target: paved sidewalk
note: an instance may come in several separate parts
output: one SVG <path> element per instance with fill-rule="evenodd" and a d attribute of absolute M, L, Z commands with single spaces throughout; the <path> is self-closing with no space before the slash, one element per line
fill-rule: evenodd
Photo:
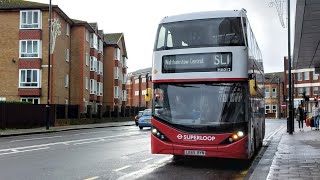
<path fill-rule="evenodd" d="M 304 131 L 299 131 L 298 125 L 295 120 L 295 131 L 293 135 L 289 135 L 286 131 L 288 130 L 286 126 L 280 131 L 276 134 L 267 148 L 255 169 L 251 175 L 249 179 L 252 180 L 263 180 L 267 179 L 274 180 L 294 179 L 313 180 L 320 180 L 320 131 L 316 131 L 315 128 L 305 127 L 304 125 Z"/>
<path fill-rule="evenodd" d="M 47 131 L 45 127 L 29 129 L 16 129 L 4 130 L 0 130 L 0 137 L 11 136 L 24 135 L 33 134 L 48 133 L 65 131 L 72 130 L 86 129 L 99 128 L 112 127 L 127 126 L 131 126 L 135 125 L 135 122 L 133 121 L 127 121 L 123 122 L 112 122 L 95 124 L 75 125 L 66 126 L 50 127 Z"/>

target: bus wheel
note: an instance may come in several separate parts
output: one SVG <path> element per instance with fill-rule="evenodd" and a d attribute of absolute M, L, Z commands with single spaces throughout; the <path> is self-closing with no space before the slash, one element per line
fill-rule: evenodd
<path fill-rule="evenodd" d="M 144 128 L 140 126 L 139 125 L 139 129 L 142 130 Z"/>
<path fill-rule="evenodd" d="M 183 156 L 181 155 L 173 155 L 173 161 L 177 161 L 181 160 Z"/>

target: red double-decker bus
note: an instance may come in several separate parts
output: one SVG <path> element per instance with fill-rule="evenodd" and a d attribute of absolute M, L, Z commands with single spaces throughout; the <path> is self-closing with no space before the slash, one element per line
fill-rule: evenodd
<path fill-rule="evenodd" d="M 153 87 L 152 92 L 153 112 L 152 119 L 151 150 L 153 154 L 172 154 L 177 157 L 184 156 L 200 156 L 245 159 L 250 159 L 263 143 L 265 123 L 264 98 L 264 83 L 263 66 L 261 53 L 251 29 L 245 10 L 202 12 L 165 17 L 159 25 L 156 38 L 153 57 L 152 77 Z"/>

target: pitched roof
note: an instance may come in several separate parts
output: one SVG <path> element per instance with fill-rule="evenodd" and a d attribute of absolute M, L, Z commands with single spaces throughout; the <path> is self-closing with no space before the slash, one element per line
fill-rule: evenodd
<path fill-rule="evenodd" d="M 0 10 L 11 9 L 22 9 L 27 8 L 25 9 L 32 8 L 48 8 L 49 4 L 40 3 L 36 2 L 21 0 L 1 0 L 0 3 Z"/>
<path fill-rule="evenodd" d="M 76 24 L 83 24 L 88 22 L 80 20 L 74 19 L 71 20 Z"/>
<path fill-rule="evenodd" d="M 94 23 L 89 23 L 89 24 L 96 32 L 98 29 L 98 25 L 95 21 Z"/>
<path fill-rule="evenodd" d="M 143 75 L 149 73 L 151 75 L 152 68 L 150 67 L 148 68 L 140 69 L 136 71 L 129 73 L 128 72 L 128 76 L 132 76 Z"/>
<path fill-rule="evenodd" d="M 118 43 L 120 39 L 123 34 L 124 33 L 113 33 L 111 34 L 105 34 L 104 36 L 105 42 L 109 45 L 117 45 L 117 43 Z"/>
<path fill-rule="evenodd" d="M 268 81 L 270 83 L 277 83 L 278 81 L 278 77 L 280 78 L 280 82 L 284 82 L 284 72 L 272 72 L 270 73 L 265 73 L 265 77 L 266 81 Z"/>

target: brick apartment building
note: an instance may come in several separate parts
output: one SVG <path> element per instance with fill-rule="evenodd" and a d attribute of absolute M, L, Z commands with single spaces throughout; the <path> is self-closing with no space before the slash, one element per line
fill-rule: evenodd
<path fill-rule="evenodd" d="M 134 72 L 128 73 L 127 78 L 127 82 L 126 86 L 128 94 L 127 95 L 128 103 L 127 101 L 128 106 L 143 107 L 151 108 L 151 102 L 147 103 L 145 100 L 146 89 L 152 87 L 152 85 L 151 68 L 148 68 L 144 69 L 138 70 Z"/>
<path fill-rule="evenodd" d="M 293 93 L 294 108 L 297 108 L 298 104 L 300 104 L 303 99 L 303 92 L 305 92 L 305 95 L 310 97 L 308 102 L 303 102 L 307 111 L 311 112 L 312 107 L 314 104 L 315 97 L 318 97 L 320 84 L 319 74 L 315 73 L 315 68 L 306 68 L 304 69 L 294 69 L 290 72 L 292 72 L 293 84 Z M 284 71 L 286 75 L 285 76 L 285 84 L 286 88 L 285 95 L 287 98 L 288 96 L 287 92 L 288 92 L 289 85 L 288 76 L 288 60 L 286 56 L 284 59 Z"/>
<path fill-rule="evenodd" d="M 125 77 L 127 56 L 123 34 L 121 32 L 121 40 L 111 45 L 108 40 L 110 34 L 106 34 L 101 30 L 98 29 L 97 23 L 88 23 L 84 21 L 69 18 L 57 5 L 52 5 L 52 19 L 58 19 L 61 24 L 61 34 L 56 37 L 54 52 L 51 56 L 50 104 L 76 104 L 80 105 L 80 112 L 86 112 L 87 105 L 91 105 L 94 113 L 97 109 L 97 105 L 109 105 L 110 93 L 106 87 L 110 87 L 118 85 L 114 81 L 110 81 L 110 75 L 106 73 L 113 72 L 116 66 L 122 67 L 120 78 Z M 45 4 L 19 0 L 11 1 L 0 1 L 0 74 L 2 85 L 0 88 L 0 100 L 5 101 L 25 101 L 37 104 L 46 104 L 48 96 L 48 52 L 49 24 L 47 20 L 49 17 L 49 5 Z M 122 94 L 126 93 L 124 86 L 120 86 L 119 91 L 124 90 Z M 121 104 L 126 104 L 124 98 Z M 121 64 L 116 62 L 121 60 Z M 114 66 L 110 66 L 113 62 Z"/>
<path fill-rule="evenodd" d="M 127 57 L 128 59 L 126 48 L 124 37 L 124 33 L 116 33 L 112 34 L 104 34 L 106 45 L 104 49 L 105 54 L 104 59 L 105 64 L 104 67 L 106 75 L 105 78 L 104 90 L 103 103 L 104 106 L 110 106 L 113 110 L 115 106 L 122 107 L 127 105 L 127 92 L 126 88 L 127 62 Z"/>
<path fill-rule="evenodd" d="M 284 93 L 284 73 L 282 72 L 274 72 L 272 73 L 265 73 L 265 111 L 266 117 L 271 118 L 282 118 L 286 117 L 285 115 L 286 109 L 282 106 L 280 105 L 285 104 Z"/>

